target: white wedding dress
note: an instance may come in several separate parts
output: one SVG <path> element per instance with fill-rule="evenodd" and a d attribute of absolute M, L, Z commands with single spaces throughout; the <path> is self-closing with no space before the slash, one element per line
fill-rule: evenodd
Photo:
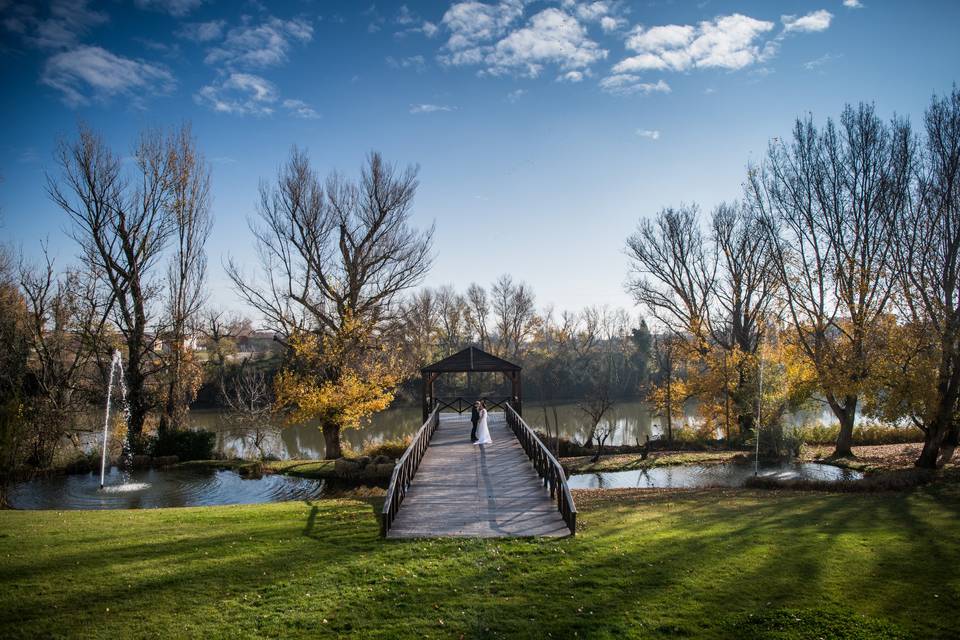
<path fill-rule="evenodd" d="M 487 419 L 488 413 L 486 409 L 481 409 L 477 432 L 477 440 L 474 444 L 480 445 L 487 444 L 491 444 L 492 440 L 490 436 Z"/>

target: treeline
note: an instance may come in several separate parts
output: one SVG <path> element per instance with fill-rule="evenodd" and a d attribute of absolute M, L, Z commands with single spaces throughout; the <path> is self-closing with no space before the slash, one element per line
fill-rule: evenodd
<path fill-rule="evenodd" d="M 834 455 L 850 456 L 855 418 L 859 412 L 893 422 L 906 421 L 924 431 L 924 446 L 916 465 L 932 468 L 951 459 L 960 426 L 960 93 L 955 87 L 948 96 L 933 97 L 917 132 L 906 119 L 881 120 L 872 104 L 847 105 L 839 119 L 819 125 L 810 116 L 796 120 L 790 140 L 772 140 L 763 162 L 749 168 L 741 201 L 718 206 L 707 216 L 695 205 L 669 207 L 642 222 L 626 243 L 633 267 L 630 288 L 636 299 L 673 336 L 658 357 L 671 372 L 651 395 L 669 416 L 686 398 L 697 397 L 706 428 L 736 426 L 733 437 L 749 438 L 759 420 L 764 428 L 777 428 L 781 415 L 814 397 L 823 398 L 840 424 Z"/>
<path fill-rule="evenodd" d="M 76 265 L 64 268 L 47 259 L 38 267 L 5 252 L 0 260 L 0 470 L 2 485 L 18 466 L 47 467 L 89 406 L 102 402 L 112 353 L 119 349 L 125 364 L 128 451 L 139 453 L 189 425 L 189 409 L 203 387 L 243 425 L 270 419 L 319 422 L 329 457 L 340 457 L 340 431 L 361 426 L 411 384 L 419 367 L 472 344 L 523 365 L 525 397 L 547 401 L 577 398 L 596 424 L 615 398 L 644 395 L 657 407 L 671 438 L 674 419 L 695 398 L 702 428 L 742 443 L 762 429 L 779 429 L 781 416 L 815 398 L 825 399 L 840 424 L 835 453 L 848 456 L 857 412 L 917 425 L 926 435 L 919 465 L 930 467 L 949 459 L 958 439 L 960 373 L 960 97 L 957 90 L 932 100 L 918 132 L 905 119 L 882 121 L 871 104 L 845 108 L 840 119 L 819 126 L 809 117 L 797 120 L 790 141 L 773 140 L 763 161 L 749 169 L 741 201 L 718 206 L 706 216 L 695 204 L 668 208 L 642 221 L 626 245 L 633 264 L 629 289 L 655 323 L 654 333 L 621 310 L 589 308 L 577 313 L 538 309 L 530 286 L 504 275 L 490 287 L 418 289 L 432 266 L 433 230 L 410 224 L 419 170 L 394 166 L 372 152 L 355 180 L 335 172 L 321 179 L 305 153 L 295 148 L 272 181 L 262 182 L 250 228 L 256 264 L 228 261 L 227 273 L 257 324 L 275 333 L 278 357 L 268 369 L 232 359 L 238 337 L 251 327 L 239 317 L 209 309 L 205 244 L 211 230 L 210 171 L 189 128 L 141 133 L 129 162 L 88 127 L 58 145 L 46 191 L 63 213 L 79 251 Z"/>
<path fill-rule="evenodd" d="M 148 426 L 162 435 L 185 427 L 186 415 L 203 373 L 190 346 L 206 296 L 206 260 L 204 246 L 211 230 L 209 170 L 187 125 L 168 132 L 145 130 L 135 142 L 130 160 L 110 149 L 97 133 L 82 125 L 76 138 L 59 142 L 55 154 L 56 171 L 48 176 L 47 191 L 52 201 L 64 212 L 79 252 L 77 265 L 60 269 L 48 255 L 39 267 L 6 254 L 0 269 L 4 291 L 0 313 L 4 317 L 3 416 L 0 428 L 0 466 L 4 481 L 21 464 L 40 469 L 51 465 L 59 447 L 95 401 L 103 401 L 113 351 L 120 350 L 124 358 L 128 445 L 136 454 L 150 448 L 157 436 L 147 437 Z"/>
<path fill-rule="evenodd" d="M 615 398 L 639 397 L 645 392 L 650 376 L 652 337 L 645 322 L 633 323 L 627 310 L 593 306 L 577 312 L 537 308 L 535 294 L 528 284 L 515 281 L 511 275 L 502 275 L 488 289 L 475 283 L 462 292 L 449 285 L 438 288 L 421 288 L 400 306 L 399 325 L 396 330 L 413 373 L 422 366 L 434 362 L 472 345 L 522 366 L 525 398 L 539 400 L 579 400 L 597 392 L 598 386 Z M 466 392 L 466 376 L 443 378 L 438 382 L 453 393 Z M 501 382 L 496 376 L 472 376 L 473 394 Z M 411 398 L 419 398 L 419 379 L 412 376 L 407 383 Z"/>

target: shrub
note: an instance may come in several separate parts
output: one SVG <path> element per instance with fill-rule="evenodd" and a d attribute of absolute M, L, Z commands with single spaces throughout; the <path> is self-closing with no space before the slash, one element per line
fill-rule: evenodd
<path fill-rule="evenodd" d="M 399 459 L 409 446 L 412 441 L 412 436 L 406 436 L 366 444 L 362 450 L 362 455 L 374 458 L 378 456 L 386 456 L 393 459 Z"/>
<path fill-rule="evenodd" d="M 866 423 L 854 428 L 853 435 L 853 445 L 860 446 L 912 443 L 923 442 L 923 433 L 915 427 L 910 426 L 901 427 L 876 423 Z M 826 445 L 831 445 L 835 443 L 839 432 L 839 424 L 829 425 L 817 424 L 815 425 L 805 425 L 796 429 L 801 435 L 803 442 L 807 444 Z"/>
<path fill-rule="evenodd" d="M 216 441 L 216 434 L 210 431 L 196 430 L 179 430 L 175 431 L 166 431 L 152 438 L 149 449 L 151 455 L 156 457 L 165 456 L 177 456 L 180 461 L 201 460 L 207 460 L 212 458 Z"/>

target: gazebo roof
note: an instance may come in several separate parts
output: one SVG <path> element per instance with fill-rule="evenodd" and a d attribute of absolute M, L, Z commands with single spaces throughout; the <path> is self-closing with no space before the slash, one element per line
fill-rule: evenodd
<path fill-rule="evenodd" d="M 421 369 L 423 373 L 474 372 L 507 372 L 520 371 L 522 367 L 495 356 L 472 346 Z"/>

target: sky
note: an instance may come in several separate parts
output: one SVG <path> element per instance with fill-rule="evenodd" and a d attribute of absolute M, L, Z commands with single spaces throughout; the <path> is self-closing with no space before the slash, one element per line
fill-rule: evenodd
<path fill-rule="evenodd" d="M 36 260 L 45 241 L 62 267 L 76 261 L 77 249 L 67 237 L 68 221 L 45 194 L 46 174 L 57 175 L 51 154 L 58 139 L 74 136 L 80 121 L 92 125 L 118 152 L 128 152 L 139 130 L 189 122 L 211 169 L 215 226 L 208 248 L 213 305 L 244 311 L 221 268 L 228 256 L 255 265 L 247 219 L 254 215 L 259 182 L 272 180 L 294 144 L 307 150 L 318 173 L 357 175 L 366 155 L 375 149 L 397 165 L 419 164 L 421 177 L 412 220 L 420 228 L 435 224 L 435 261 L 425 286 L 488 284 L 505 272 L 532 285 L 539 305 L 574 310 L 590 305 L 621 306 L 637 312 L 624 288 L 629 265 L 623 244 L 640 219 L 679 203 L 697 203 L 705 210 L 740 196 L 747 163 L 760 161 L 771 138 L 788 135 L 794 118 L 810 113 L 820 122 L 838 115 L 845 103 L 874 102 L 882 116 L 903 115 L 918 123 L 932 93 L 945 93 L 958 79 L 960 2 L 855 0 L 646 2 L 573 0 L 476 2 L 353 2 L 225 0 L 55 0 L 49 3 L 0 1 L 0 123 L 0 238 Z"/>

